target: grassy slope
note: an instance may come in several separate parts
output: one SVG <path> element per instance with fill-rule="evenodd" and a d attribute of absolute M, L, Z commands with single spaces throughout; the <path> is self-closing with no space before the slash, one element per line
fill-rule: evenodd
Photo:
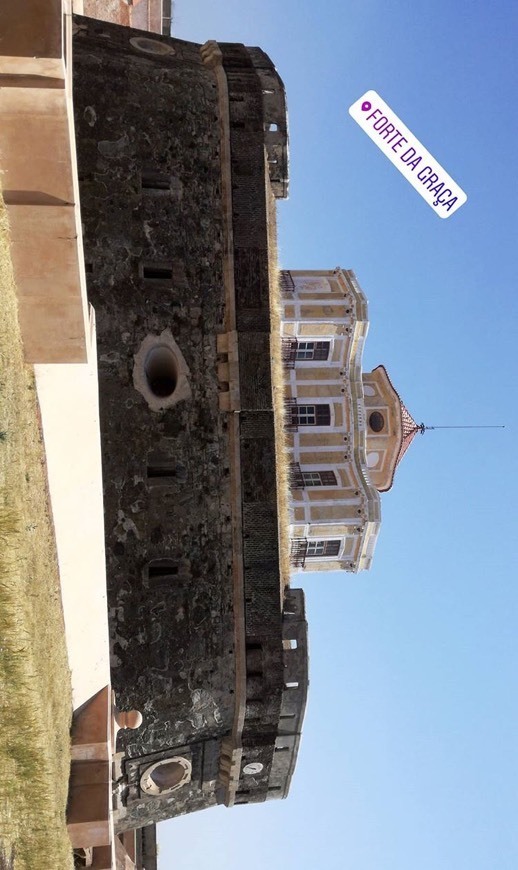
<path fill-rule="evenodd" d="M 66 651 L 58 572 L 51 520 L 48 509 L 46 472 L 32 368 L 24 365 L 17 316 L 16 294 L 12 278 L 6 213 L 0 197 L 0 629 L 0 837 L 9 848 L 14 842 L 16 850 L 15 868 L 60 870 L 72 867 L 71 851 L 65 824 L 65 814 L 69 768 L 69 733 L 71 710 L 71 686 Z"/>

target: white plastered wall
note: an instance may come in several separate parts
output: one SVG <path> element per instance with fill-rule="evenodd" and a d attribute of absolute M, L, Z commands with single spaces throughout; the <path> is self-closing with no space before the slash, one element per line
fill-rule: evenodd
<path fill-rule="evenodd" d="M 67 643 L 72 680 L 74 710 L 110 682 L 103 511 L 103 493 L 98 399 L 97 362 L 95 342 L 95 324 L 92 311 L 90 334 L 89 361 L 84 364 L 35 365 L 36 384 L 41 413 L 47 464 L 50 495 L 58 556 Z"/>

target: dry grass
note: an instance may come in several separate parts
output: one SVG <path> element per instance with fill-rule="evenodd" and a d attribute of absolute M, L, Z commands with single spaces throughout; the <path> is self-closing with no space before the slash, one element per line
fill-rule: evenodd
<path fill-rule="evenodd" d="M 6 212 L 0 197 L 0 303 L 2 314 L 0 325 L 0 826 L 4 866 L 10 867 L 12 846 L 17 851 L 13 866 L 18 870 L 67 870 L 72 867 L 72 854 L 66 830 L 65 817 L 69 769 L 69 731 L 72 706 L 70 677 L 67 660 L 58 573 L 52 526 L 48 509 L 45 465 L 32 367 L 24 365 L 17 316 L 16 295 L 12 277 Z"/>
<path fill-rule="evenodd" d="M 290 456 L 287 444 L 285 422 L 285 374 L 282 359 L 281 326 L 281 302 L 280 275 L 278 263 L 276 212 L 276 201 L 267 176 L 266 183 L 269 255 L 270 299 L 270 324 L 271 334 L 270 339 L 273 403 L 275 426 L 278 516 L 279 520 L 279 543 L 281 578 L 282 589 L 289 585 L 291 569 L 290 562 L 289 513 L 290 496 L 289 473 Z"/>
<path fill-rule="evenodd" d="M 0 843 L 0 870 L 14 870 L 14 865 L 15 851 L 12 846 L 8 855 L 3 845 Z"/>

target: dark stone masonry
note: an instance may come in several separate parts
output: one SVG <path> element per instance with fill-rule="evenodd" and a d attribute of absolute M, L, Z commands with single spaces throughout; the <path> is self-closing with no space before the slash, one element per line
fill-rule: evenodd
<path fill-rule="evenodd" d="M 289 588 L 280 576 L 274 426 L 271 389 L 269 296 L 272 281 L 266 198 L 287 195 L 287 138 L 284 88 L 270 60 L 260 49 L 228 44 L 201 46 L 76 16 L 74 50 L 74 100 L 85 259 L 90 300 L 96 312 L 105 509 L 106 547 L 113 686 L 120 709 L 140 709 L 144 722 L 138 730 L 121 732 L 117 827 L 122 830 L 220 803 L 230 805 L 286 796 L 296 759 L 307 690 L 307 645 L 303 593 Z"/>

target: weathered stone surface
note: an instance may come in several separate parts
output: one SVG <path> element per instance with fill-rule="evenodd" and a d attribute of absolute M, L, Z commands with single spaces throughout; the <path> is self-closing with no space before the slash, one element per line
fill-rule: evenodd
<path fill-rule="evenodd" d="M 243 731 L 243 768 L 250 759 L 261 760 L 262 774 L 239 785 L 237 803 L 286 794 L 308 685 L 303 604 L 296 620 L 300 631 L 300 684 L 296 719 L 282 720 L 286 699 L 286 628 L 279 571 L 274 428 L 271 394 L 268 252 L 265 194 L 266 163 L 264 106 L 273 94 L 264 95 L 257 64 L 263 64 L 284 92 L 269 60 L 260 52 L 252 57 L 243 46 L 222 48 L 230 92 L 230 140 L 232 155 L 234 247 L 240 410 L 220 411 L 221 373 L 231 365 L 217 349 L 217 335 L 227 331 L 223 269 L 225 214 L 222 198 L 220 107 L 214 72 L 202 63 L 199 46 L 161 37 L 158 41 L 174 48 L 174 54 L 151 56 L 135 49 L 129 41 L 135 31 L 106 24 L 99 35 L 94 22 L 76 18 L 74 94 L 85 250 L 90 297 L 97 313 L 107 561 L 113 683 L 119 708 L 141 710 L 143 727 L 120 736 L 126 786 L 119 830 L 216 804 L 221 799 L 228 777 L 226 747 L 235 731 L 237 661 L 246 669 L 246 714 Z M 181 351 L 188 373 L 190 396 L 171 407 L 152 409 L 142 393 L 148 356 L 138 353 L 147 337 L 165 335 L 167 329 Z M 183 756 L 192 766 L 191 782 L 156 798 L 142 793 L 139 780 L 148 766 L 171 756 Z M 236 422 L 242 504 L 230 490 L 231 470 L 236 470 L 229 437 L 229 421 Z M 276 739 L 289 731 L 292 737 L 284 768 L 274 765 Z M 236 550 L 233 541 L 233 524 L 242 509 L 243 536 Z M 236 592 L 233 568 L 241 558 L 244 586 Z M 241 124 L 242 103 L 249 104 L 248 139 Z M 244 628 L 244 647 L 236 649 L 235 626 Z M 140 378 L 135 378 L 135 364 L 145 366 Z"/>
<path fill-rule="evenodd" d="M 228 690 L 233 678 L 233 626 L 231 589 L 229 577 L 230 517 L 222 502 L 227 500 L 229 458 L 225 418 L 219 413 L 215 334 L 221 330 L 224 301 L 222 282 L 219 135 L 213 75 L 203 67 L 196 45 L 185 48 L 184 57 L 166 64 L 129 49 L 128 32 L 108 25 L 111 38 L 100 43 L 91 25 L 76 38 L 74 92 L 83 208 L 85 257 L 89 267 L 89 296 L 97 312 L 109 595 L 112 637 L 112 673 L 119 706 L 140 708 L 146 718 L 139 732 L 120 737 L 130 757 L 154 748 L 184 743 L 193 730 L 199 738 L 228 730 L 232 711 Z M 147 335 L 158 335 L 165 329 L 170 329 L 186 360 L 193 398 L 164 413 L 153 413 L 133 386 L 134 358 Z M 142 174 L 149 166 L 174 178 L 183 198 L 152 195 L 141 189 Z M 145 281 L 138 270 L 143 260 L 158 262 L 185 275 L 184 281 Z M 156 459 L 175 465 L 167 486 L 147 477 Z M 169 575 L 150 576 L 149 563 L 164 558 L 174 561 L 177 577 L 173 584 Z"/>

